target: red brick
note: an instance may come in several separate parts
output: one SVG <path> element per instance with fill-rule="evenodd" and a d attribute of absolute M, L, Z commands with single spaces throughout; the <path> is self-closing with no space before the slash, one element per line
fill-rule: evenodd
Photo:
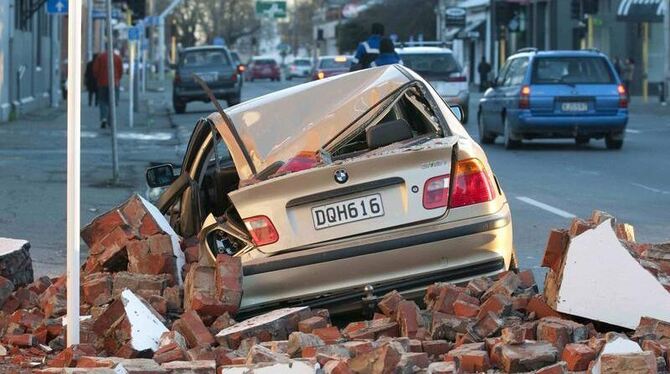
<path fill-rule="evenodd" d="M 456 300 L 453 305 L 454 315 L 462 317 L 469 317 L 467 318 L 475 317 L 479 314 L 480 310 L 480 306 L 461 300 Z"/>
<path fill-rule="evenodd" d="M 547 267 L 557 272 L 560 270 L 559 267 L 562 261 L 564 254 L 568 247 L 570 237 L 567 230 L 557 229 L 552 229 L 549 234 L 547 243 L 541 265 L 543 267 Z"/>
<path fill-rule="evenodd" d="M 534 374 L 567 374 L 567 367 L 565 362 L 562 361 L 552 365 L 546 366 L 534 372 Z"/>
<path fill-rule="evenodd" d="M 466 291 L 468 294 L 476 298 L 481 297 L 484 293 L 486 291 L 490 288 L 493 282 L 489 279 L 484 277 L 480 278 L 474 279 L 467 283 Z"/>
<path fill-rule="evenodd" d="M 497 294 L 501 294 L 506 296 L 511 297 L 518 287 L 520 283 L 519 277 L 513 272 L 509 271 L 500 276 L 500 278 L 492 284 L 492 286 L 483 294 L 482 299 L 485 300 L 489 299 L 492 295 Z"/>
<path fill-rule="evenodd" d="M 31 334 L 19 334 L 15 335 L 6 335 L 3 340 L 8 344 L 13 345 L 19 347 L 31 347 L 37 345 L 37 340 L 35 336 Z"/>
<path fill-rule="evenodd" d="M 316 354 L 316 350 L 313 350 L 308 353 L 302 354 L 304 350 L 309 347 L 318 347 L 324 345 L 324 341 L 318 336 L 314 334 L 308 334 L 300 332 L 292 332 L 289 337 L 288 341 L 288 345 L 287 352 L 291 357 L 295 357 L 304 354 L 302 357 L 315 357 Z"/>
<path fill-rule="evenodd" d="M 158 224 L 154 218 L 151 214 L 146 214 L 141 220 L 139 228 L 139 234 L 143 237 L 147 237 L 163 232 L 163 231 Z"/>
<path fill-rule="evenodd" d="M 338 360 L 331 360 L 326 363 L 323 367 L 324 374 L 354 374 L 352 370 L 351 370 L 346 362 Z"/>
<path fill-rule="evenodd" d="M 456 365 L 459 369 L 468 372 L 472 373 L 477 372 L 486 372 L 490 367 L 489 357 L 485 351 L 470 351 L 458 356 L 455 360 Z"/>
<path fill-rule="evenodd" d="M 215 342 L 214 338 L 202 321 L 196 312 L 191 310 L 182 314 L 180 319 L 174 322 L 173 329 L 177 331 L 182 335 L 183 335 L 187 342 L 189 347 L 195 347 L 201 345 L 210 345 Z"/>
<path fill-rule="evenodd" d="M 512 301 L 510 297 L 503 294 L 495 294 L 490 297 L 481 305 L 479 313 L 477 318 L 480 318 L 489 312 L 492 312 L 501 317 L 509 315 L 512 309 Z"/>
<path fill-rule="evenodd" d="M 390 292 L 383 296 L 382 300 L 377 304 L 378 307 L 384 315 L 388 317 L 395 318 L 398 306 L 399 303 L 404 300 L 398 292 L 394 290 Z"/>
<path fill-rule="evenodd" d="M 111 368 L 118 364 L 118 359 L 103 357 L 86 356 L 82 356 L 77 360 L 76 367 L 79 368 Z"/>
<path fill-rule="evenodd" d="M 86 344 L 80 344 L 76 345 L 72 345 L 61 352 L 46 364 L 51 367 L 73 367 L 77 365 L 78 361 L 81 357 L 90 356 L 96 356 L 96 351 L 94 347 L 90 345 Z"/>
<path fill-rule="evenodd" d="M 386 344 L 369 352 L 360 354 L 351 359 L 349 363 L 350 369 L 355 372 L 373 373 L 382 373 L 386 374 L 395 373 L 397 366 L 401 359 L 402 347 L 399 347 L 395 344 Z"/>
<path fill-rule="evenodd" d="M 452 348 L 452 344 L 444 340 L 428 340 L 422 342 L 422 350 L 430 356 L 428 357 L 433 357 L 437 358 L 441 355 L 445 354 Z"/>
<path fill-rule="evenodd" d="M 216 297 L 224 305 L 225 309 L 233 315 L 238 311 L 242 296 L 242 266 L 240 257 L 234 257 L 223 254 L 219 254 L 216 258 Z"/>
<path fill-rule="evenodd" d="M 334 344 L 338 342 L 343 338 L 338 328 L 334 326 L 329 327 L 317 328 L 312 331 L 313 334 L 319 337 L 327 344 Z"/>
<path fill-rule="evenodd" d="M 596 356 L 595 350 L 584 344 L 578 344 L 574 343 L 565 345 L 562 356 L 562 359 L 566 362 L 568 371 L 584 371 L 588 369 L 590 362 L 594 360 Z"/>
<path fill-rule="evenodd" d="M 199 256 L 199 252 L 200 248 L 199 245 L 189 246 L 184 251 L 185 259 L 186 263 L 191 263 L 198 262 Z"/>
<path fill-rule="evenodd" d="M 464 292 L 464 289 L 450 284 L 443 283 L 439 283 L 430 286 L 427 290 L 424 300 L 427 306 L 427 309 L 438 312 L 450 314 L 454 314 L 453 305 L 459 295 L 459 294 Z"/>
<path fill-rule="evenodd" d="M 522 344 L 525 340 L 525 330 L 520 326 L 509 326 L 511 327 L 506 327 L 502 329 L 501 334 L 502 342 L 506 344 Z"/>
<path fill-rule="evenodd" d="M 641 345 L 643 351 L 650 351 L 654 353 L 656 357 L 668 357 L 666 356 L 668 349 L 668 347 L 655 340 L 644 340 Z"/>
<path fill-rule="evenodd" d="M 556 347 L 560 356 L 566 344 L 572 342 L 571 333 L 570 329 L 566 326 L 552 321 L 540 321 L 537 328 L 537 339 L 543 341 L 547 341 Z"/>
<path fill-rule="evenodd" d="M 469 332 L 475 339 L 481 340 L 485 338 L 493 335 L 497 333 L 503 325 L 503 321 L 493 312 L 489 312 L 486 314 L 481 316 L 470 329 Z"/>
<path fill-rule="evenodd" d="M 537 286 L 536 283 L 532 270 L 528 269 L 517 272 L 520 280 L 520 284 L 519 287 L 523 289 L 529 289 L 533 287 Z"/>
<path fill-rule="evenodd" d="M 110 232 L 116 227 L 127 223 L 127 222 L 121 213 L 119 209 L 114 209 L 106 213 L 97 217 L 88 225 L 81 230 L 81 237 L 87 245 L 90 248 L 100 241 Z"/>
<path fill-rule="evenodd" d="M 182 307 L 182 303 L 183 297 L 182 292 L 182 288 L 178 286 L 171 287 L 166 287 L 163 291 L 163 296 L 166 300 L 167 306 L 168 311 L 173 312 L 179 313 L 183 310 Z"/>
<path fill-rule="evenodd" d="M 418 306 L 412 301 L 403 301 L 399 302 L 397 310 L 397 322 L 400 328 L 400 332 L 401 336 L 412 338 L 416 337 L 417 332 L 420 327 L 422 327 L 423 323 Z"/>
<path fill-rule="evenodd" d="M 83 299 L 87 304 L 98 306 L 106 304 L 110 302 L 112 298 L 112 276 L 108 273 L 94 273 L 86 276 L 82 285 L 82 293 Z"/>
<path fill-rule="evenodd" d="M 66 280 L 65 275 L 59 278 L 40 295 L 39 299 L 40 307 L 47 318 L 61 316 L 66 313 L 66 286 L 65 284 Z"/>
<path fill-rule="evenodd" d="M 593 223 L 576 217 L 577 218 L 573 218 L 569 231 L 570 238 L 573 238 L 581 234 L 586 231 L 595 227 Z"/>
<path fill-rule="evenodd" d="M 638 353 L 616 354 L 602 354 L 599 359 L 601 364 L 601 373 L 657 373 L 657 363 L 653 352 L 640 352 Z"/>
<path fill-rule="evenodd" d="M 152 307 L 162 316 L 166 316 L 168 310 L 167 301 L 164 297 L 156 295 L 151 295 L 147 300 Z"/>
<path fill-rule="evenodd" d="M 303 320 L 299 322 L 298 327 L 299 331 L 305 333 L 311 333 L 314 329 L 319 328 L 327 327 L 327 321 L 322 317 L 314 316 L 307 319 Z"/>
<path fill-rule="evenodd" d="M 105 268 L 111 271 L 118 271 L 126 269 L 128 261 L 126 246 L 129 239 L 133 238 L 133 234 L 129 227 L 123 226 L 118 226 L 113 230 L 109 234 L 93 247 L 91 247 L 91 254 L 96 256 L 99 263 Z"/>
<path fill-rule="evenodd" d="M 30 311 L 21 309 L 23 310 L 18 310 L 11 314 L 8 319 L 10 323 L 14 323 L 21 326 L 26 329 L 31 331 L 35 329 L 43 322 L 44 316 L 41 312 L 37 311 Z"/>
<path fill-rule="evenodd" d="M 27 288 L 20 288 L 12 295 L 19 301 L 19 307 L 23 309 L 30 309 L 39 306 L 38 296 L 39 295 Z"/>
<path fill-rule="evenodd" d="M 397 366 L 397 372 L 415 372 L 416 369 L 425 369 L 429 366 L 430 362 L 427 354 L 422 352 L 409 352 L 407 353 L 403 353 Z"/>
<path fill-rule="evenodd" d="M 527 342 L 518 345 L 500 344 L 500 364 L 502 369 L 506 372 L 524 372 L 539 369 L 556 362 L 558 357 L 557 349 L 549 343 L 545 342 Z"/>
<path fill-rule="evenodd" d="M 526 309 L 528 313 L 535 313 L 536 318 L 540 319 L 547 317 L 561 317 L 560 313 L 557 312 L 549 306 L 541 295 L 536 295 L 529 300 Z"/>

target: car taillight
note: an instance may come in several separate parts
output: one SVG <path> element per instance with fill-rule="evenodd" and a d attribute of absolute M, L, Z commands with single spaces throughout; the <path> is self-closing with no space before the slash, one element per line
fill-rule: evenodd
<path fill-rule="evenodd" d="M 295 172 L 310 169 L 318 165 L 319 161 L 313 152 L 300 152 L 295 156 L 291 158 L 274 173 L 274 175 L 281 175 L 286 173 Z"/>
<path fill-rule="evenodd" d="M 619 107 L 622 108 L 627 108 L 628 106 L 628 100 L 625 88 L 625 87 L 621 84 L 617 86 L 617 91 L 619 95 Z"/>
<path fill-rule="evenodd" d="M 318 71 L 317 76 L 318 79 L 324 79 L 325 77 L 325 73 L 322 71 Z"/>
<path fill-rule="evenodd" d="M 528 86 L 522 86 L 521 91 L 520 89 L 519 105 L 519 109 L 529 109 L 530 107 L 530 87 Z"/>
<path fill-rule="evenodd" d="M 494 191 L 489 178 L 481 161 L 475 158 L 457 161 L 452 178 L 449 207 L 454 208 L 493 200 L 494 196 Z"/>
<path fill-rule="evenodd" d="M 240 74 L 244 72 L 246 69 L 244 65 L 241 64 L 237 66 L 237 70 Z"/>
<path fill-rule="evenodd" d="M 451 77 L 448 77 L 447 80 L 449 82 L 466 82 L 466 80 L 467 80 L 465 76 L 455 76 Z"/>
<path fill-rule="evenodd" d="M 278 241 L 279 235 L 271 221 L 267 216 L 254 216 L 243 220 L 247 229 L 252 238 L 253 243 L 258 247 L 274 243 Z"/>
<path fill-rule="evenodd" d="M 233 82 L 237 82 L 238 76 L 237 72 L 236 72 L 232 74 L 231 77 L 231 78 Z"/>
<path fill-rule="evenodd" d="M 438 176 L 429 179 L 424 183 L 423 198 L 423 207 L 426 209 L 433 209 L 447 206 L 449 197 L 449 180 L 450 174 Z"/>

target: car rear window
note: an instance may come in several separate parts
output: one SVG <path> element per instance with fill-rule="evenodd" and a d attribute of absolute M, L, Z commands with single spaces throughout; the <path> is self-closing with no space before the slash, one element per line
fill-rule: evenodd
<path fill-rule="evenodd" d="M 531 81 L 531 83 L 538 84 L 606 84 L 615 83 L 615 79 L 611 69 L 605 58 L 601 57 L 538 57 L 534 59 Z"/>
<path fill-rule="evenodd" d="M 420 74 L 430 73 L 435 74 L 442 74 L 461 73 L 461 67 L 455 59 L 452 53 L 417 53 L 413 54 L 407 53 L 403 53 L 401 56 L 404 65 L 410 68 Z"/>
<path fill-rule="evenodd" d="M 276 63 L 276 61 L 271 59 L 259 59 L 254 61 L 254 64 L 259 65 L 275 65 Z"/>
<path fill-rule="evenodd" d="M 182 65 L 190 67 L 204 66 L 219 65 L 230 65 L 229 59 L 227 55 L 224 51 L 220 50 L 201 50 L 195 51 L 185 52 L 182 56 Z"/>
<path fill-rule="evenodd" d="M 294 63 L 296 65 L 304 66 L 308 66 L 311 65 L 310 61 L 308 60 L 295 60 Z"/>
<path fill-rule="evenodd" d="M 349 69 L 352 64 L 352 60 L 349 58 L 322 58 L 318 66 L 322 69 Z"/>

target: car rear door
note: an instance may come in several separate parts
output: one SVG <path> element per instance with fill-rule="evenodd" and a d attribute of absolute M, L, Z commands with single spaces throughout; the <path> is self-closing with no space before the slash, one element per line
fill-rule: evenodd
<path fill-rule="evenodd" d="M 236 71 L 231 62 L 230 56 L 226 50 L 222 48 L 203 49 L 205 48 L 191 51 L 187 51 L 182 54 L 178 70 L 183 87 L 191 89 L 200 89 L 199 85 L 193 78 L 193 74 L 197 75 L 212 88 L 233 87 L 236 80 L 232 78 Z"/>
<path fill-rule="evenodd" d="M 611 66 L 605 58 L 600 56 L 557 56 L 536 58 L 532 66 L 531 79 L 531 111 L 533 115 L 574 116 L 615 115 L 619 108 L 620 95 L 618 91 L 618 81 Z"/>

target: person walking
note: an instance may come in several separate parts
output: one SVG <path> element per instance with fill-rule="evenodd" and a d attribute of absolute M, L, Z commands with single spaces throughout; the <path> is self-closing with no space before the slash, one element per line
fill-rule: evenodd
<path fill-rule="evenodd" d="M 633 80 L 635 67 L 633 58 L 628 57 L 624 62 L 622 69 L 622 77 L 625 90 L 628 97 L 629 103 L 631 99 L 630 87 Z"/>
<path fill-rule="evenodd" d="M 109 115 L 110 107 L 110 105 L 108 71 L 108 55 L 106 51 L 99 54 L 96 58 L 93 64 L 93 74 L 95 78 L 97 86 L 97 90 L 98 102 L 100 110 L 100 116 L 101 128 L 105 128 L 109 120 Z M 122 61 L 120 56 L 115 51 L 113 56 L 114 74 L 114 79 L 115 95 L 118 103 L 120 81 L 123 72 Z"/>
<path fill-rule="evenodd" d="M 369 68 L 372 62 L 378 57 L 381 40 L 384 34 L 384 26 L 380 23 L 373 23 L 371 26 L 371 35 L 367 40 L 360 43 L 357 48 L 352 66 L 350 70 L 352 71 Z"/>
<path fill-rule="evenodd" d="M 618 76 L 621 77 L 622 73 L 622 68 L 621 59 L 617 56 L 616 56 L 613 61 L 613 64 Z"/>
<path fill-rule="evenodd" d="M 85 86 L 88 93 L 88 107 L 92 106 L 94 100 L 95 106 L 98 106 L 97 90 L 97 86 L 96 77 L 94 76 L 93 69 L 94 63 L 98 54 L 96 52 L 92 58 L 86 65 L 84 78 L 85 82 Z"/>
<path fill-rule="evenodd" d="M 377 58 L 369 65 L 372 67 L 376 67 L 386 65 L 398 64 L 402 64 L 402 61 L 398 55 L 395 50 L 393 41 L 389 38 L 383 38 L 380 42 L 379 54 Z"/>
<path fill-rule="evenodd" d="M 485 56 L 482 56 L 480 63 L 478 65 L 477 69 L 479 74 L 480 80 L 480 92 L 484 92 L 488 87 L 488 78 L 489 74 L 491 71 L 491 65 L 486 61 Z"/>

